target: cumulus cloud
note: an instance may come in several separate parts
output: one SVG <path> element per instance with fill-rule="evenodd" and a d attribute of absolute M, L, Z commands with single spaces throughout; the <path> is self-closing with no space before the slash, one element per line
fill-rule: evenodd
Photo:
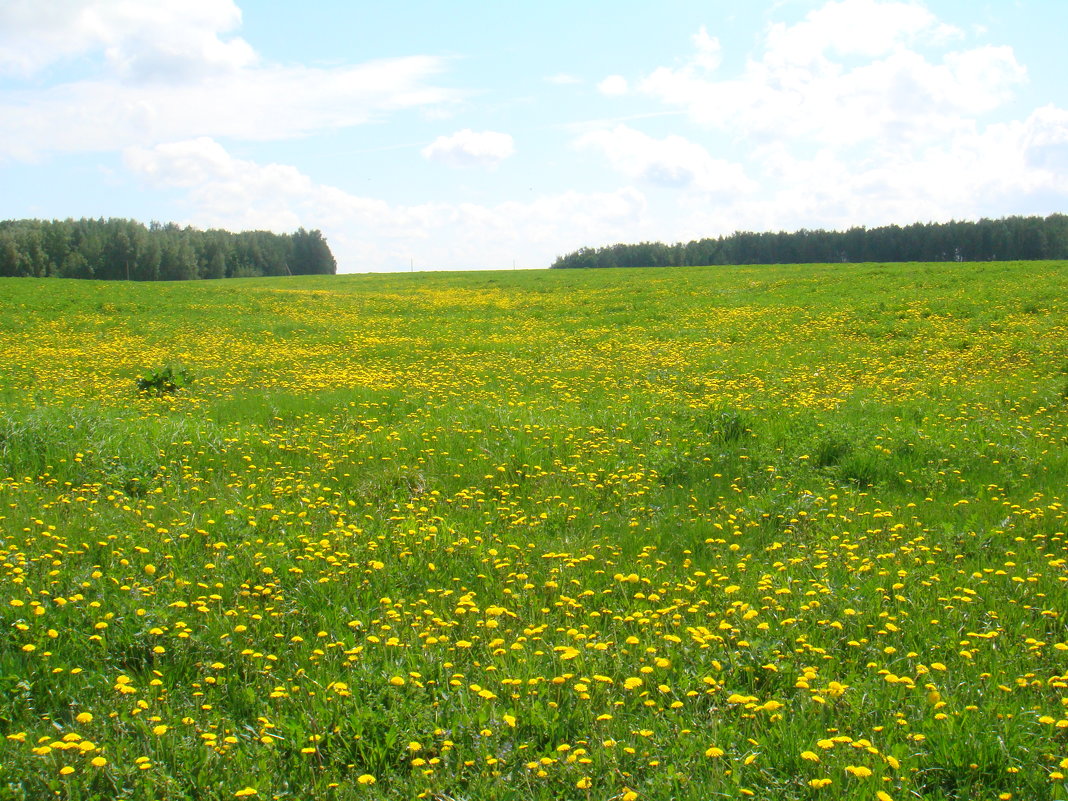
<path fill-rule="evenodd" d="M 695 50 L 693 61 L 694 65 L 709 71 L 714 70 L 720 66 L 722 60 L 721 45 L 717 37 L 710 36 L 706 28 L 702 26 L 692 39 Z"/>
<path fill-rule="evenodd" d="M 162 0 L 150 3 L 109 0 L 59 0 L 49 3 L 15 0 L 0 6 L 0 68 L 29 73 L 78 56 L 98 64 L 91 77 L 29 89 L 0 91 L 0 157 L 30 158 L 51 151 L 103 151 L 199 136 L 226 137 L 253 140 L 277 140 L 360 124 L 402 109 L 432 109 L 458 100 L 458 92 L 432 85 L 433 77 L 444 69 L 444 62 L 436 57 L 414 56 L 327 67 L 265 64 L 246 41 L 226 34 L 240 24 L 240 10 L 229 0 Z"/>
<path fill-rule="evenodd" d="M 420 151 L 426 159 L 452 167 L 495 167 L 515 153 L 513 137 L 505 133 L 489 131 L 476 132 L 469 129 L 465 129 L 448 136 L 442 136 Z"/>
<path fill-rule="evenodd" d="M 805 64 L 829 54 L 875 58 L 880 57 L 917 43 L 944 45 L 964 35 L 959 29 L 941 22 L 927 9 L 918 3 L 880 0 L 838 0 L 814 10 L 795 25 L 773 24 L 767 33 L 767 48 L 770 59 L 782 63 Z"/>
<path fill-rule="evenodd" d="M 730 193 L 734 195 L 750 191 L 756 187 L 740 165 L 713 158 L 705 148 L 680 136 L 671 135 L 659 140 L 625 125 L 619 125 L 613 129 L 590 132 L 576 140 L 576 147 L 598 151 L 605 156 L 614 169 L 630 178 L 665 187 Z"/>
<path fill-rule="evenodd" d="M 1049 106 L 1035 110 L 1025 120 L 993 124 L 925 149 L 921 154 L 887 153 L 884 158 L 860 162 L 828 147 L 811 154 L 796 154 L 785 144 L 779 141 L 755 151 L 753 159 L 763 165 L 766 191 L 697 210 L 679 224 L 691 231 L 771 230 L 824 227 L 828 228 L 1002 216 L 1032 210 L 1046 214 L 1062 207 L 1068 196 L 1068 111 Z"/>
<path fill-rule="evenodd" d="M 64 60 L 100 51 L 113 72 L 124 79 L 178 79 L 247 67 L 257 59 L 253 48 L 240 37 L 222 37 L 240 25 L 241 11 L 231 0 L 155 0 L 149 4 L 122 0 L 53 0 L 43 3 L 36 0 L 10 0 L 0 6 L 0 70 L 27 75 Z"/>
<path fill-rule="evenodd" d="M 940 20 L 924 4 L 899 0 L 831 0 L 792 24 L 769 24 L 757 50 L 739 67 L 728 71 L 723 65 L 719 41 L 704 27 L 693 36 L 688 56 L 630 81 L 634 91 L 684 113 L 700 129 L 696 137 L 655 139 L 623 126 L 584 135 L 578 145 L 601 153 L 618 172 L 645 183 L 708 190 L 700 206 L 679 202 L 681 236 L 751 230 L 870 225 L 1056 210 L 1068 199 L 1068 111 L 1052 106 L 1041 107 L 1023 119 L 1005 121 L 1004 111 L 1028 76 L 1011 46 L 971 45 L 967 33 Z M 712 158 L 712 152 L 732 152 L 730 163 Z"/>
<path fill-rule="evenodd" d="M 1061 187 L 1068 191 L 1068 111 L 1048 105 L 1036 110 L 1030 117 L 1026 125 L 1023 137 L 1025 144 L 1025 161 L 1028 167 L 1045 171 L 1058 179 Z"/>
<path fill-rule="evenodd" d="M 682 66 L 660 67 L 639 82 L 638 91 L 685 111 L 701 125 L 746 137 L 804 139 L 822 144 L 904 144 L 934 140 L 971 125 L 967 117 L 1001 106 L 1027 75 L 1010 48 L 989 46 L 945 53 L 941 58 L 931 59 L 919 48 L 954 41 L 960 33 L 915 3 L 843 0 L 826 4 L 793 25 L 775 24 L 767 31 L 761 56 L 750 60 L 740 75 L 720 78 L 709 71 L 716 62 L 716 41 L 702 30 L 695 39 L 695 52 Z"/>
<path fill-rule="evenodd" d="M 198 138 L 143 148 L 130 148 L 124 157 L 128 170 L 153 187 L 182 192 L 190 214 L 186 222 L 203 227 L 290 231 L 301 225 L 321 229 L 327 237 L 343 271 L 369 271 L 404 267 L 412 257 L 420 268 L 463 268 L 510 265 L 516 257 L 523 266 L 546 266 L 559 254 L 595 242 L 617 241 L 631 236 L 646 224 L 647 204 L 641 191 L 627 187 L 611 192 L 589 193 L 567 192 L 539 197 L 526 202 L 507 202 L 491 205 L 460 203 L 391 204 L 381 199 L 359 196 L 336 187 L 316 183 L 296 168 L 282 164 L 265 164 L 233 157 L 219 142 L 209 138 Z"/>

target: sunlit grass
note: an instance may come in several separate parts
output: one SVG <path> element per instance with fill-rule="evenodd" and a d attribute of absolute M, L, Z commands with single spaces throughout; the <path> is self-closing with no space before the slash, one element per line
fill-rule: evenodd
<path fill-rule="evenodd" d="M 0 280 L 0 616 L 0 799 L 456 798 L 1063 799 L 1068 759 L 1068 561 L 1065 544 L 1068 473 L 1068 264 L 872 265 L 329 277 L 159 285 Z M 169 365 L 190 370 L 193 386 L 157 397 L 137 392 L 137 377 Z"/>

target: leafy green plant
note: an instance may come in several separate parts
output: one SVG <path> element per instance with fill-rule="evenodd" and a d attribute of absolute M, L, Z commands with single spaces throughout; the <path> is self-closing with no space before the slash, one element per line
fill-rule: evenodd
<path fill-rule="evenodd" d="M 191 373 L 185 368 L 175 368 L 170 364 L 160 369 L 154 370 L 139 377 L 136 381 L 137 389 L 143 393 L 160 397 L 167 394 L 174 394 L 192 385 L 194 379 Z"/>

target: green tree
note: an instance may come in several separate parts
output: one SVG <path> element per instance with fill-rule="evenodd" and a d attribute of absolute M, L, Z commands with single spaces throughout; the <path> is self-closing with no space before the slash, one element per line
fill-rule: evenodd
<path fill-rule="evenodd" d="M 292 250 L 289 262 L 291 273 L 296 274 L 336 274 L 336 262 L 324 238 L 319 230 L 308 231 L 301 227 L 292 237 Z"/>

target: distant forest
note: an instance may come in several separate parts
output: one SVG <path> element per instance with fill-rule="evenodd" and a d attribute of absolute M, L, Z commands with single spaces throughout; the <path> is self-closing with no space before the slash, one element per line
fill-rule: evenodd
<path fill-rule="evenodd" d="M 301 230 L 285 236 L 264 231 L 233 233 L 221 230 L 201 230 L 169 224 L 153 223 L 147 226 L 135 220 L 111 219 L 50 220 L 0 220 L 0 276 L 53 277 L 134 281 L 179 280 L 336 273 L 336 262 L 320 230 Z"/>
<path fill-rule="evenodd" d="M 855 227 L 843 232 L 819 230 L 770 233 L 738 232 L 715 239 L 710 238 L 675 244 L 648 242 L 582 249 L 560 257 L 551 265 L 553 269 L 794 263 L 861 262 L 915 262 L 1068 259 L 1068 215 L 1056 214 L 1044 218 L 1036 216 L 1007 218 L 974 222 L 918 223 L 902 227 L 895 225 L 873 228 Z"/>

